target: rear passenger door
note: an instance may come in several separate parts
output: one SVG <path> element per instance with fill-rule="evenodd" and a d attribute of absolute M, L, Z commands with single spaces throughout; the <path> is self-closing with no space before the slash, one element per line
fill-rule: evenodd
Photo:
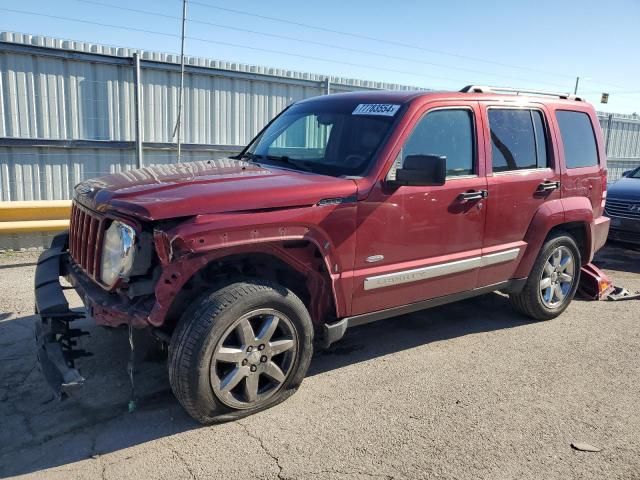
<path fill-rule="evenodd" d="M 549 112 L 544 106 L 535 104 L 512 107 L 501 105 L 482 104 L 482 108 L 485 131 L 488 191 L 486 221 L 483 250 L 483 258 L 487 257 L 479 273 L 479 286 L 492 285 L 512 278 L 519 260 L 524 252 L 525 243 L 523 239 L 535 213 L 544 203 L 560 198 L 560 187 L 561 171 L 557 161 L 558 153 L 550 139 Z"/>

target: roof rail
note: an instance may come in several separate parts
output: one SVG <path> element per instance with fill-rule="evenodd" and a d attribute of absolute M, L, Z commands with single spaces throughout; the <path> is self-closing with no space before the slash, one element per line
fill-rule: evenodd
<path fill-rule="evenodd" d="M 521 95 L 522 94 L 528 95 L 549 96 L 565 99 L 579 101 L 583 101 L 582 98 L 570 93 L 560 93 L 529 89 L 523 89 L 507 87 L 484 86 L 478 85 L 469 85 L 460 90 L 460 92 L 465 93 L 497 93 Z"/>

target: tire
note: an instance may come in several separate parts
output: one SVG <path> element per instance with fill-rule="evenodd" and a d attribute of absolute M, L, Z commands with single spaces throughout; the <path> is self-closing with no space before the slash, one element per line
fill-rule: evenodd
<path fill-rule="evenodd" d="M 574 296 L 578 287 L 581 263 L 580 252 L 574 239 L 566 233 L 558 232 L 547 239 L 540 251 L 522 291 L 517 293 L 509 293 L 510 300 L 515 309 L 533 319 L 538 320 L 549 320 L 558 316 L 567 308 Z M 571 283 L 567 285 L 567 266 L 563 272 L 561 265 L 554 274 L 549 272 L 554 268 L 554 261 L 551 257 L 555 252 L 556 258 L 559 250 L 562 263 L 569 256 L 573 264 L 573 269 L 570 273 L 572 278 Z M 555 285 L 560 285 L 560 293 L 553 287 L 555 279 Z M 544 278 L 549 278 L 550 287 L 545 286 L 549 284 Z"/>
<path fill-rule="evenodd" d="M 293 292 L 278 284 L 262 279 L 244 279 L 226 285 L 201 297 L 183 314 L 171 338 L 168 355 L 169 380 L 175 396 L 189 415 L 202 424 L 230 421 L 258 412 L 282 402 L 294 393 L 301 383 L 308 369 L 313 352 L 313 327 L 310 316 L 304 304 Z"/>

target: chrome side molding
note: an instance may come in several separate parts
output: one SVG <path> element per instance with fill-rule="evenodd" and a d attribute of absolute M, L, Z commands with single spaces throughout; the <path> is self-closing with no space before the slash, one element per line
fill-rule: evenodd
<path fill-rule="evenodd" d="M 511 261 L 517 258 L 520 252 L 520 247 L 508 250 L 451 262 L 441 264 L 368 277 L 364 281 L 364 290 L 370 290 L 403 284 L 410 283 L 471 270 L 478 268 Z"/>
<path fill-rule="evenodd" d="M 500 263 L 502 263 L 514 260 L 518 257 L 521 249 L 519 248 L 512 249 L 495 253 L 484 255 L 481 258 L 483 267 Z"/>

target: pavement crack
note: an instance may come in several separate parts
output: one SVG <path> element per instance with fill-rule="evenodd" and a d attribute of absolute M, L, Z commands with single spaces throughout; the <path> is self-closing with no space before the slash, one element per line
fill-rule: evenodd
<path fill-rule="evenodd" d="M 26 371 L 20 379 L 10 383 L 3 385 L 7 390 L 14 390 L 24 386 L 24 385 L 32 373 L 36 370 L 37 364 L 34 362 L 27 372 Z"/>
<path fill-rule="evenodd" d="M 4 454 L 41 446 L 46 444 L 51 441 L 54 437 L 73 436 L 81 433 L 85 433 L 88 428 L 99 425 L 104 425 L 122 416 L 122 413 L 109 409 L 106 413 L 91 416 L 87 415 L 84 416 L 88 421 L 73 426 L 68 428 L 62 428 L 54 432 L 41 429 L 36 430 L 37 435 L 34 439 L 13 444 L 5 449 L 0 449 L 0 453 Z M 25 416 L 26 421 L 30 423 L 33 429 L 33 422 L 39 420 L 39 417 L 32 418 L 33 413 L 29 411 L 23 411 L 18 408 L 16 403 L 13 407 L 15 414 Z"/>
<path fill-rule="evenodd" d="M 314 476 L 326 474 L 335 474 L 352 476 L 355 475 L 366 476 L 372 478 L 377 478 L 389 480 L 394 480 L 395 477 L 393 475 L 385 474 L 380 474 L 372 473 L 365 471 L 361 470 L 351 471 L 342 470 L 335 468 L 330 468 L 319 471 L 306 473 L 306 475 Z"/>
<path fill-rule="evenodd" d="M 181 462 L 184 465 L 188 472 L 190 476 L 193 480 L 196 480 L 197 478 L 191 467 L 187 461 L 177 449 L 172 445 L 171 444 L 170 448 L 172 452 Z"/>
<path fill-rule="evenodd" d="M 285 480 L 288 478 L 283 475 L 283 467 L 280 462 L 280 458 L 269 450 L 261 437 L 253 433 L 249 430 L 248 426 L 243 423 L 236 421 L 236 423 L 242 427 L 248 436 L 258 441 L 262 450 L 271 458 L 273 459 L 279 471 L 278 470 L 277 478 L 281 480 Z"/>
<path fill-rule="evenodd" d="M 34 428 L 33 427 L 30 416 L 24 413 L 20 412 L 18 412 L 18 416 L 20 417 L 22 422 L 25 427 L 25 429 L 32 439 L 33 438 L 37 438 L 37 434 Z"/>
<path fill-rule="evenodd" d="M 99 458 L 99 454 L 96 452 L 97 440 L 97 436 L 98 436 L 97 432 L 93 432 L 95 433 L 91 436 L 91 444 L 89 456 L 91 458 Z"/>
<path fill-rule="evenodd" d="M 27 353 L 17 354 L 4 357 L 0 357 L 0 362 L 18 360 L 26 357 L 30 357 L 32 356 L 31 351 Z"/>

